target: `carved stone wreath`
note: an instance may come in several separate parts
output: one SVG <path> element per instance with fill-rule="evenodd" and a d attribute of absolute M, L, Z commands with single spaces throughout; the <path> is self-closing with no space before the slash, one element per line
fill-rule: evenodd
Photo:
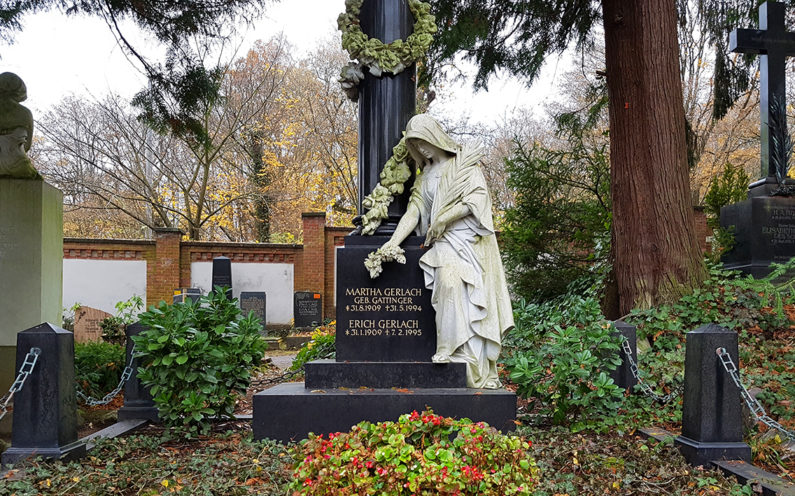
<path fill-rule="evenodd" d="M 346 11 L 338 16 L 338 28 L 342 33 L 342 46 L 349 54 L 352 61 L 341 70 L 340 85 L 352 101 L 358 100 L 358 85 L 364 77 L 364 67 L 374 76 L 380 77 L 385 73 L 396 75 L 422 58 L 426 55 L 437 29 L 435 18 L 430 12 L 430 4 L 417 0 L 408 0 L 408 5 L 415 19 L 413 33 L 405 40 L 396 40 L 387 44 L 375 38 L 370 38 L 361 30 L 359 17 L 363 0 L 346 0 Z"/>

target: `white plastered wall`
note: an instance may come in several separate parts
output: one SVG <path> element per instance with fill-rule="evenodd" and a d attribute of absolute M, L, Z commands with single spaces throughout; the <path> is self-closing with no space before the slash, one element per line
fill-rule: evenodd
<path fill-rule="evenodd" d="M 115 304 L 120 301 L 125 301 L 135 295 L 141 296 L 146 301 L 146 260 L 103 260 L 81 259 L 63 259 L 63 306 L 68 309 L 76 303 L 99 309 L 112 314 L 116 313 Z"/>
<path fill-rule="evenodd" d="M 268 325 L 288 325 L 293 317 L 294 268 L 292 264 L 270 263 L 236 263 L 231 263 L 232 275 L 233 296 L 237 298 L 242 291 L 264 291 L 266 295 L 266 319 Z M 212 262 L 191 262 L 191 286 L 199 288 L 206 294 L 211 288 L 212 274 Z"/>

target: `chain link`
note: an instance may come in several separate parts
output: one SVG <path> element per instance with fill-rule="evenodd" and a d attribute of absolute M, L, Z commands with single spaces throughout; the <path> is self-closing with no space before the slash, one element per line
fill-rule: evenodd
<path fill-rule="evenodd" d="M 111 402 L 122 390 L 125 384 L 131 377 L 133 372 L 132 364 L 134 357 L 135 349 L 135 345 L 133 342 L 129 361 L 123 371 L 121 377 L 120 381 L 114 390 L 107 394 L 100 400 L 87 396 L 84 392 L 80 390 L 79 385 L 76 385 L 76 391 L 77 397 L 83 401 L 88 406 L 96 406 L 105 405 Z"/>
<path fill-rule="evenodd" d="M 26 380 L 33 371 L 41 353 L 41 349 L 33 346 L 26 355 L 19 372 L 15 380 L 9 390 L 0 400 L 0 420 L 2 420 L 9 411 L 8 406 L 15 393 L 21 391 Z"/>
<path fill-rule="evenodd" d="M 653 400 L 662 404 L 666 404 L 682 394 L 683 388 L 681 385 L 676 387 L 667 395 L 660 395 L 653 391 L 651 387 L 643 381 L 638 367 L 632 356 L 632 350 L 628 340 L 622 336 L 622 349 L 630 366 L 631 373 L 636 380 L 641 389 L 642 392 Z"/>
<path fill-rule="evenodd" d="M 716 353 L 720 359 L 721 363 L 739 390 L 742 397 L 756 421 L 764 424 L 771 428 L 778 430 L 791 440 L 795 441 L 795 433 L 787 431 L 782 425 L 768 416 L 764 408 L 760 402 L 750 394 L 740 380 L 739 376 L 739 372 L 730 355 L 725 348 L 720 347 L 716 349 Z"/>

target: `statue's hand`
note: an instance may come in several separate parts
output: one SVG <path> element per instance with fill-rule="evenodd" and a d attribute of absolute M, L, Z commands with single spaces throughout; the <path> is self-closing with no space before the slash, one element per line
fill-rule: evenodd
<path fill-rule="evenodd" d="M 425 245 L 428 246 L 432 244 L 441 237 L 444 232 L 445 228 L 444 224 L 437 222 L 433 222 L 429 228 L 426 235 Z"/>

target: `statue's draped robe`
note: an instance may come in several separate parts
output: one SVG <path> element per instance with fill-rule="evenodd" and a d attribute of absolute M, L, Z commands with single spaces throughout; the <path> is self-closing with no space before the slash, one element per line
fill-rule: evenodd
<path fill-rule="evenodd" d="M 499 383 L 496 366 L 502 337 L 513 325 L 512 308 L 494 231 L 490 198 L 485 179 L 479 165 L 483 153 L 478 149 L 464 149 L 446 162 L 428 168 L 419 174 L 412 191 L 411 202 L 419 209 L 420 217 L 417 229 L 419 235 L 425 235 L 432 221 L 457 205 L 463 204 L 469 207 L 470 214 L 449 224 L 442 235 L 420 259 L 426 287 L 432 291 L 432 303 L 436 313 L 437 339 L 437 354 L 449 355 L 453 361 L 467 363 L 467 382 L 469 387 L 497 387 Z"/>

